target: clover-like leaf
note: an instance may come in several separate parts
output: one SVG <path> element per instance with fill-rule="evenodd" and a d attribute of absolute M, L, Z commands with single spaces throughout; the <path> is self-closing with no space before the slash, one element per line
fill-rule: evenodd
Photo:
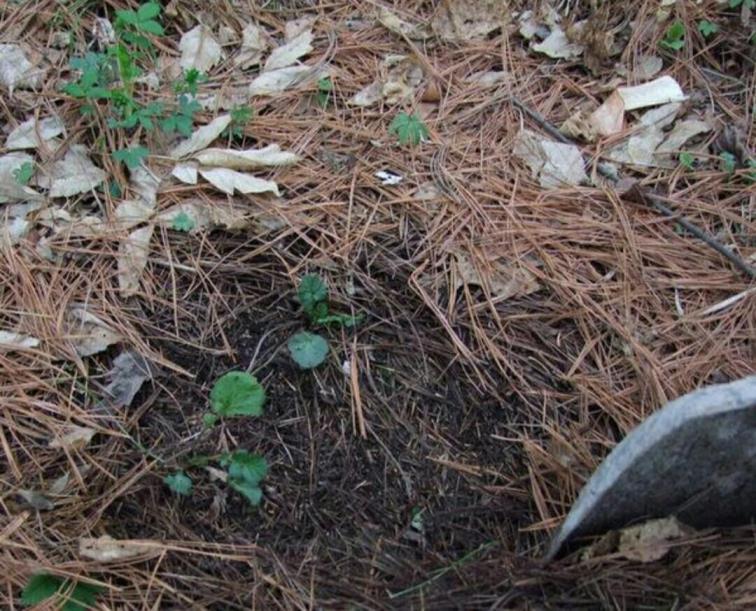
<path fill-rule="evenodd" d="M 393 120 L 389 128 L 389 133 L 397 136 L 402 145 L 408 144 L 417 145 L 423 140 L 429 137 L 429 132 L 425 124 L 417 114 L 410 115 L 404 112 L 400 112 Z"/>
<path fill-rule="evenodd" d="M 312 274 L 308 274 L 301 279 L 298 289 L 298 299 L 308 317 L 313 317 L 319 304 L 327 302 L 328 296 L 328 290 L 326 285 L 319 276 Z"/>
<path fill-rule="evenodd" d="M 172 224 L 173 229 L 178 231 L 187 232 L 191 231 L 195 226 L 195 222 L 190 215 L 183 211 L 182 210 L 179 214 L 174 217 Z"/>
<path fill-rule="evenodd" d="M 136 169 L 149 154 L 149 150 L 142 146 L 133 147 L 117 150 L 112 153 L 112 157 L 117 161 L 122 162 L 130 169 Z"/>
<path fill-rule="evenodd" d="M 322 336 L 305 331 L 293 335 L 288 342 L 288 348 L 291 355 L 294 360 L 301 368 L 306 369 L 314 368 L 321 364 L 326 358 L 329 351 L 329 347 L 327 342 Z"/>
<path fill-rule="evenodd" d="M 235 371 L 221 376 L 216 382 L 211 392 L 210 396 L 211 410 L 220 417 L 239 416 L 260 416 L 266 398 L 264 389 L 255 377 L 248 373 Z"/>

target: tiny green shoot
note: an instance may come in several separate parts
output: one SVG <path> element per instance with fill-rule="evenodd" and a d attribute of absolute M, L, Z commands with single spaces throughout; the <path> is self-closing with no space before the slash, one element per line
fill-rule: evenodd
<path fill-rule="evenodd" d="M 333 83 L 330 77 L 326 76 L 318 80 L 317 85 L 317 92 L 316 99 L 319 105 L 324 108 L 328 105 L 333 91 Z"/>
<path fill-rule="evenodd" d="M 33 175 L 35 170 L 35 165 L 31 162 L 25 162 L 22 164 L 12 172 L 15 181 L 20 185 L 24 186 L 28 185 Z"/>
<path fill-rule="evenodd" d="M 175 94 L 188 94 L 192 96 L 197 96 L 199 84 L 203 83 L 207 80 L 207 76 L 195 68 L 191 68 L 184 73 L 182 79 L 175 82 L 174 87 Z"/>
<path fill-rule="evenodd" d="M 31 576 L 22 592 L 21 603 L 25 606 L 34 606 L 50 599 L 56 599 L 56 607 L 62 611 L 84 611 L 95 606 L 96 599 L 102 588 L 92 584 L 77 581 L 73 583 L 68 579 L 45 573 L 38 573 Z"/>
<path fill-rule="evenodd" d="M 133 147 L 117 150 L 112 153 L 112 157 L 116 161 L 124 163 L 130 170 L 136 169 L 149 154 L 149 150 L 142 146 Z"/>
<path fill-rule="evenodd" d="M 163 131 L 169 134 L 176 132 L 187 137 L 192 134 L 192 128 L 194 120 L 194 115 L 202 109 L 199 103 L 187 95 L 180 95 L 178 99 L 178 108 L 161 121 L 160 125 Z"/>
<path fill-rule="evenodd" d="M 191 494 L 193 486 L 193 483 L 190 477 L 186 475 L 186 473 L 182 471 L 178 471 L 165 476 L 163 481 L 173 493 L 182 496 L 187 496 Z"/>
<path fill-rule="evenodd" d="M 693 154 L 689 152 L 680 152 L 679 159 L 681 166 L 690 171 L 694 169 L 695 158 Z"/>
<path fill-rule="evenodd" d="M 664 38 L 660 41 L 660 45 L 668 50 L 677 51 L 681 50 L 684 46 L 685 28 L 684 24 L 678 20 L 671 24 L 667 30 L 666 30 Z"/>
<path fill-rule="evenodd" d="M 705 19 L 704 19 L 697 22 L 697 27 L 700 33 L 707 39 L 719 31 L 719 27 L 717 24 Z"/>
<path fill-rule="evenodd" d="M 172 224 L 172 228 L 177 231 L 188 232 L 195 228 L 195 222 L 190 215 L 183 211 L 182 211 L 174 217 Z"/>
<path fill-rule="evenodd" d="M 725 151 L 720 154 L 720 159 L 722 168 L 727 174 L 732 175 L 735 171 L 737 163 L 736 157 L 732 152 Z"/>
<path fill-rule="evenodd" d="M 230 110 L 231 121 L 228 127 L 225 131 L 226 135 L 235 138 L 241 138 L 244 134 L 244 129 L 251 119 L 253 115 L 253 111 L 251 107 L 244 105 L 237 105 Z"/>
<path fill-rule="evenodd" d="M 389 128 L 389 134 L 395 134 L 402 145 L 408 144 L 415 146 L 429 137 L 429 130 L 418 114 L 408 114 L 404 112 L 400 112 L 393 120 Z"/>
<path fill-rule="evenodd" d="M 221 457 L 220 464 L 228 469 L 228 484 L 243 496 L 254 506 L 259 505 L 262 499 L 262 491 L 259 485 L 267 474 L 268 470 L 267 462 L 263 456 L 252 454 L 244 450 L 239 450 Z"/>

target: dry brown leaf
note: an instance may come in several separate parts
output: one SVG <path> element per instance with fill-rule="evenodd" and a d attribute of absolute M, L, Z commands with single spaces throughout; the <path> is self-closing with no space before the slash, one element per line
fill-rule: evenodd
<path fill-rule="evenodd" d="M 305 85 L 316 81 L 321 78 L 328 76 L 328 70 L 324 68 L 301 65 L 296 66 L 291 66 L 264 72 L 254 79 L 250 85 L 248 92 L 250 96 L 271 96 L 284 91 L 292 87 L 300 85 Z"/>
<path fill-rule="evenodd" d="M 97 316 L 88 311 L 84 305 L 74 305 L 69 308 L 66 319 L 66 333 L 79 356 L 89 356 L 101 352 L 123 338 Z"/>
<path fill-rule="evenodd" d="M 211 228 L 220 227 L 231 230 L 242 229 L 250 226 L 254 220 L 247 209 L 236 206 L 231 203 L 221 204 L 198 201 L 188 201 L 172 207 L 159 214 L 155 219 L 160 225 L 171 228 L 179 215 L 183 214 L 189 217 L 195 225 L 189 233 Z"/>
<path fill-rule="evenodd" d="M 231 122 L 231 114 L 225 114 L 217 117 L 208 124 L 195 130 L 191 137 L 181 142 L 171 150 L 170 155 L 172 158 L 177 159 L 206 148 L 226 129 Z"/>
<path fill-rule="evenodd" d="M 271 192 L 280 197 L 278 186 L 275 182 L 258 178 L 252 175 L 225 168 L 199 168 L 198 171 L 201 176 L 222 192 L 232 195 L 237 191 L 244 194 Z"/>
<path fill-rule="evenodd" d="M 515 266 L 497 261 L 492 261 L 480 269 L 474 264 L 470 255 L 461 251 L 453 254 L 458 280 L 457 286 L 453 287 L 454 291 L 458 290 L 463 284 L 480 286 L 488 289 L 492 297 L 497 300 L 504 300 L 516 296 L 528 295 L 541 289 L 532 273 L 522 266 Z"/>
<path fill-rule="evenodd" d="M 185 184 L 196 185 L 198 180 L 197 165 L 195 162 L 178 163 L 172 170 L 171 174 L 181 182 Z"/>
<path fill-rule="evenodd" d="M 6 140 L 5 147 L 10 150 L 15 150 L 36 148 L 56 137 L 64 133 L 64 126 L 62 120 L 56 116 L 51 116 L 38 121 L 36 117 L 32 117 L 17 126 L 8 136 Z"/>
<path fill-rule="evenodd" d="M 264 66 L 264 71 L 267 72 L 291 66 L 297 62 L 300 58 L 310 53 L 313 49 L 312 43 L 313 35 L 311 30 L 305 30 L 299 34 L 289 42 L 273 50 L 266 62 Z"/>
<path fill-rule="evenodd" d="M 221 47 L 213 37 L 210 29 L 203 25 L 199 25 L 183 34 L 179 43 L 179 49 L 181 53 L 181 57 L 179 61 L 180 66 L 186 71 L 195 68 L 201 72 L 206 73 L 219 62 L 222 56 L 222 51 Z"/>
<path fill-rule="evenodd" d="M 541 43 L 531 44 L 531 49 L 535 51 L 556 59 L 574 59 L 582 55 L 585 48 L 581 45 L 573 42 L 568 38 L 566 34 L 559 26 L 554 26 L 547 37 Z"/>
<path fill-rule="evenodd" d="M 680 539 L 687 534 L 688 529 L 673 517 L 650 520 L 642 524 L 621 529 L 617 552 L 626 558 L 644 563 L 652 562 L 662 558 L 669 552 L 673 541 Z"/>
<path fill-rule="evenodd" d="M 37 181 L 38 186 L 49 189 L 48 195 L 53 198 L 58 197 L 69 197 L 94 190 L 98 186 L 106 180 L 108 175 L 105 171 L 94 165 L 88 155 L 88 148 L 82 145 L 76 144 L 70 147 L 62 159 L 55 161 L 39 174 Z"/>
<path fill-rule="evenodd" d="M 450 0 L 447 2 L 439 3 L 439 7 L 432 20 L 432 26 L 437 35 L 444 40 L 454 42 L 464 42 L 484 37 L 494 30 L 501 27 L 509 17 L 509 4 L 500 0 Z"/>
<path fill-rule="evenodd" d="M 30 54 L 28 49 L 24 46 L 15 44 L 0 44 L 0 84 L 7 88 L 12 95 L 14 88 L 25 89 L 36 89 L 40 87 L 45 72 L 29 59 Z"/>
<path fill-rule="evenodd" d="M 234 63 L 238 68 L 245 69 L 260 63 L 264 52 L 269 46 L 262 28 L 252 23 L 245 25 L 242 31 L 242 42 L 239 54 L 234 58 Z"/>
<path fill-rule="evenodd" d="M 584 167 L 584 163 L 581 152 L 577 146 L 548 140 L 529 130 L 523 129 L 518 135 L 515 141 L 513 152 L 515 156 L 523 160 L 529 167 L 534 176 L 538 176 L 540 185 L 546 188 L 559 188 L 568 185 L 578 185 L 588 180 Z"/>
<path fill-rule="evenodd" d="M 55 503 L 45 494 L 39 491 L 30 489 L 18 489 L 18 495 L 30 506 L 39 511 L 49 511 L 55 508 Z"/>
<path fill-rule="evenodd" d="M 61 435 L 54 438 L 49 443 L 49 448 L 74 449 L 80 449 L 86 446 L 92 439 L 96 433 L 94 429 L 87 427 L 83 427 L 75 425 L 70 425 L 66 427 Z"/>
<path fill-rule="evenodd" d="M 25 164 L 34 164 L 34 159 L 30 154 L 19 152 L 14 152 L 0 156 L 0 203 L 16 202 L 21 201 L 41 201 L 45 198 L 29 187 L 19 184 L 14 175 Z"/>
<path fill-rule="evenodd" d="M 7 352 L 19 349 L 30 349 L 39 346 L 40 340 L 31 336 L 13 332 L 0 330 L 0 352 Z"/>
<path fill-rule="evenodd" d="M 84 557 L 102 562 L 110 562 L 122 560 L 140 556 L 154 551 L 158 548 L 158 544 L 149 541 L 129 540 L 117 540 L 108 535 L 104 535 L 97 538 L 84 537 L 79 540 L 79 554 Z"/>
<path fill-rule="evenodd" d="M 120 243 L 118 252 L 117 265 L 118 269 L 117 273 L 120 292 L 125 297 L 133 295 L 138 291 L 142 275 L 147 262 L 149 251 L 149 245 L 154 229 L 153 224 L 130 232 L 128 237 Z"/>
<path fill-rule="evenodd" d="M 380 7 L 378 15 L 378 21 L 390 31 L 401 36 L 405 36 L 413 40 L 425 40 L 431 37 L 431 33 L 425 24 L 414 25 L 397 16 L 394 12 L 385 7 Z"/>
<path fill-rule="evenodd" d="M 287 166 L 298 162 L 301 158 L 294 153 L 282 151 L 278 144 L 272 144 L 260 149 L 254 149 L 242 150 L 211 148 L 200 151 L 193 155 L 193 159 L 205 166 L 214 166 L 240 170 L 244 170 L 267 167 Z"/>

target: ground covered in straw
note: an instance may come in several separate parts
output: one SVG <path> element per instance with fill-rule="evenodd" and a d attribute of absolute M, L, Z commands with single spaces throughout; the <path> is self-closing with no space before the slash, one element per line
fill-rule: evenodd
<path fill-rule="evenodd" d="M 614 551 L 575 552 L 548 565 L 541 560 L 546 544 L 593 469 L 627 432 L 667 400 L 703 385 L 732 380 L 755 370 L 756 300 L 750 270 L 756 263 L 754 22 L 749 2 L 504 2 L 271 2 L 173 0 L 163 3 L 131 92 L 140 109 L 155 101 L 176 108 L 184 67 L 201 71 L 188 133 L 117 123 L 113 99 L 78 97 L 64 86 L 81 76 L 69 60 L 111 47 L 117 10 L 138 9 L 135 1 L 7 1 L 0 5 L 0 208 L 3 212 L 0 257 L 0 447 L 1 607 L 17 609 L 32 575 L 58 576 L 62 588 L 98 586 L 92 606 L 104 609 L 200 609 L 299 608 L 744 609 L 756 606 L 755 531 L 750 528 L 688 532 L 652 558 Z M 297 297 L 297 283 L 306 273 L 320 276 L 330 289 L 331 310 L 362 317 L 357 326 L 320 325 L 331 350 L 322 366 L 304 371 L 291 359 L 286 342 L 308 324 Z M 649 151 L 641 119 L 648 108 L 620 112 L 621 123 L 596 134 L 594 111 L 620 87 L 644 83 L 671 76 L 685 94 Z M 262 417 L 224 418 L 211 428 L 202 425 L 214 381 L 232 369 L 253 373 L 268 393 Z M 188 184 L 170 173 L 179 165 L 190 174 L 204 148 L 250 150 L 274 144 L 295 156 L 223 176 L 239 182 L 224 194 L 216 167 Z M 220 466 L 198 460 L 242 449 L 266 456 L 269 467 L 256 508 L 230 487 Z M 550 141 L 562 128 L 582 151 L 585 177 L 533 165 L 520 148 L 525 130 Z M 638 192 L 650 192 L 726 248 L 729 259 L 651 206 Z M 175 149 L 199 128 L 227 115 L 235 120 L 211 141 L 183 156 Z M 276 91 L 261 91 L 259 76 L 294 67 L 298 75 Z M 175 494 L 163 479 L 178 470 L 192 477 L 191 495 Z M 402 111 L 426 127 L 413 136 L 391 126 Z M 696 133 L 655 150 L 684 120 Z M 130 170 L 115 150 L 147 148 Z M 139 364 L 122 378 L 113 364 L 124 354 Z M 629 190 L 601 177 L 614 172 L 635 182 Z M 639 152 L 621 148 L 636 133 Z M 78 166 L 62 163 L 76 149 Z"/>

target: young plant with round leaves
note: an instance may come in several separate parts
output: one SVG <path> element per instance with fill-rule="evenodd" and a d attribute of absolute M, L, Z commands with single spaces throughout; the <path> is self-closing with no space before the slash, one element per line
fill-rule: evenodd
<path fill-rule="evenodd" d="M 96 599 L 102 588 L 98 586 L 82 582 L 72 582 L 68 579 L 46 573 L 38 573 L 31 576 L 22 592 L 21 599 L 21 604 L 28 607 L 38 605 L 53 598 L 56 604 L 53 608 L 63 611 L 85 611 L 95 606 Z"/>
<path fill-rule="evenodd" d="M 172 492 L 180 496 L 187 496 L 191 494 L 193 486 L 193 482 L 189 476 L 183 471 L 178 471 L 165 476 L 163 481 Z"/>
<path fill-rule="evenodd" d="M 220 417 L 260 416 L 266 399 L 265 390 L 254 376 L 246 372 L 233 371 L 225 374 L 217 380 L 211 392 L 210 397 L 211 412 L 205 414 L 204 421 L 207 426 L 212 426 Z"/>
<path fill-rule="evenodd" d="M 328 342 L 320 335 L 305 331 L 301 331 L 290 338 L 287 345 L 289 351 L 294 361 L 303 369 L 311 369 L 316 367 L 324 362 L 328 354 L 329 350 Z"/>
<path fill-rule="evenodd" d="M 245 450 L 239 450 L 222 457 L 220 463 L 227 468 L 229 485 L 243 496 L 254 506 L 259 505 L 262 499 L 262 491 L 259 485 L 267 474 L 268 470 L 267 462 L 263 456 L 249 453 Z"/>

